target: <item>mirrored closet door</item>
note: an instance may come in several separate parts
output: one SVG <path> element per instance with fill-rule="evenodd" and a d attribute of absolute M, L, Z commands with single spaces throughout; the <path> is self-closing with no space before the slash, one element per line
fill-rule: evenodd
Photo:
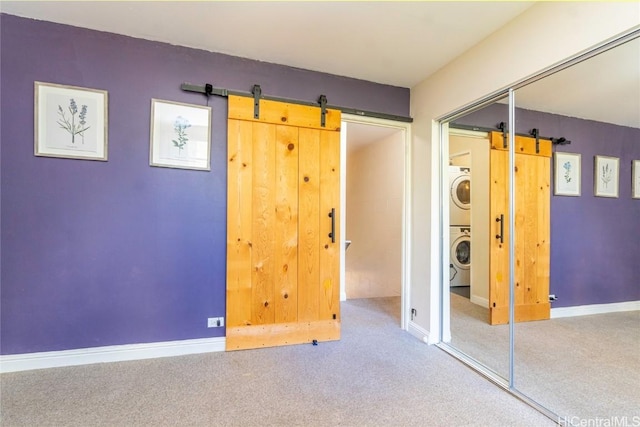
<path fill-rule="evenodd" d="M 640 200 L 634 199 L 632 192 L 632 161 L 640 158 L 640 38 L 620 45 L 519 89 L 515 92 L 517 132 L 538 136 L 539 141 L 551 138 L 553 151 L 550 173 L 546 172 L 550 189 L 550 265 L 532 266 L 531 272 L 548 274 L 552 310 L 550 320 L 515 324 L 514 378 L 515 388 L 557 414 L 562 420 L 626 418 L 631 423 L 640 406 L 640 313 L 637 302 L 640 298 Z M 545 216 L 540 203 L 529 204 L 521 198 L 516 200 L 516 214 L 530 229 L 538 218 Z M 525 275 L 522 285 L 527 286 L 535 279 Z M 516 248 L 516 263 L 528 261 L 519 257 L 520 248 Z M 541 237 L 529 242 L 540 246 L 544 244 Z M 524 180 L 534 172 L 526 170 Z M 547 296 L 539 295 L 541 302 Z"/>
<path fill-rule="evenodd" d="M 528 400 L 566 426 L 590 419 L 625 420 L 631 424 L 640 414 L 640 306 L 640 220 L 640 57 L 640 42 L 637 31 L 595 51 L 512 91 L 512 106 L 505 97 L 460 113 L 442 125 L 444 153 L 448 153 L 443 162 L 443 231 L 449 227 L 449 247 L 442 250 L 445 263 L 448 258 L 450 270 L 443 283 L 443 346 L 510 390 Z M 469 224 L 456 224 L 460 217 L 457 203 L 467 189 L 457 190 L 453 182 L 468 173 Z M 469 263 L 467 275 L 459 276 L 461 260 Z M 456 246 L 459 241 L 467 239 L 468 245 Z"/>
<path fill-rule="evenodd" d="M 443 295 L 448 301 L 444 306 L 450 310 L 450 345 L 483 366 L 493 375 L 508 383 L 509 375 L 509 333 L 507 313 L 509 296 L 508 281 L 504 268 L 507 264 L 508 246 L 507 212 L 493 200 L 508 203 L 508 193 L 504 186 L 507 175 L 505 158 L 491 162 L 496 152 L 506 154 L 508 112 L 505 98 L 501 98 L 452 120 L 448 125 L 448 164 L 443 178 L 448 188 L 443 192 L 449 207 L 448 223 L 449 247 L 445 254 L 449 261 L 448 277 L 449 283 L 443 290 Z M 505 134 L 492 142 L 492 129 L 503 128 Z M 489 279 L 503 274 L 499 281 Z M 502 321 L 496 321 L 501 314 Z"/>

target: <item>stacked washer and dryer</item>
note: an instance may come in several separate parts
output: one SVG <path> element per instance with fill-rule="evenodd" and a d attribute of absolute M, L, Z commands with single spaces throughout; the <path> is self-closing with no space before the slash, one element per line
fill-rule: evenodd
<path fill-rule="evenodd" d="M 449 166 L 450 223 L 450 287 L 470 286 L 471 250 L 471 229 L 470 225 L 471 193 L 471 171 L 469 167 L 461 166 Z"/>

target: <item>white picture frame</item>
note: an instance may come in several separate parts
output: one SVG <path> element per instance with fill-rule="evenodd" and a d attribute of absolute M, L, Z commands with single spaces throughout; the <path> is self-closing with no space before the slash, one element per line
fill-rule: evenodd
<path fill-rule="evenodd" d="M 108 91 L 102 90 L 34 81 L 34 156 L 107 161 L 108 157 Z"/>
<path fill-rule="evenodd" d="M 210 107 L 156 99 L 151 99 L 150 151 L 150 166 L 185 169 L 210 171 L 211 111 Z"/>
<path fill-rule="evenodd" d="M 554 157 L 554 195 L 563 196 L 581 196 L 581 153 L 575 153 L 555 152 Z"/>
<path fill-rule="evenodd" d="M 604 156 L 596 155 L 594 159 L 594 195 L 597 197 L 604 197 L 615 198 L 619 197 L 618 191 L 619 185 L 619 158 L 615 157 Z"/>
<path fill-rule="evenodd" d="M 632 160 L 632 199 L 640 199 L 640 160 Z"/>

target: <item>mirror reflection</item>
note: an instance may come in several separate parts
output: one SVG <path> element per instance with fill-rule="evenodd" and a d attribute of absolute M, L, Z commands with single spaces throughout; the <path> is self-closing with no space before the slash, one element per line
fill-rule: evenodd
<path fill-rule="evenodd" d="M 627 418 L 629 423 L 640 414 L 640 311 L 638 311 L 640 267 L 640 202 L 632 198 L 632 160 L 640 158 L 640 39 L 636 39 L 517 90 L 515 95 L 517 132 L 529 132 L 536 127 L 542 135 L 554 137 L 554 160 L 549 184 L 552 188 L 550 201 L 551 251 L 549 292 L 552 300 L 551 320 L 531 323 L 517 323 L 515 329 L 514 375 L 517 388 L 560 416 L 561 420 Z M 516 214 L 526 216 L 532 213 L 524 205 Z M 598 164 L 597 158 L 616 160 L 609 163 Z"/>
<path fill-rule="evenodd" d="M 637 421 L 640 404 L 640 283 L 640 200 L 633 198 L 633 161 L 640 159 L 640 39 L 635 39 L 524 87 L 516 91 L 515 240 L 515 317 L 514 388 L 558 415 L 564 425 L 590 419 Z M 508 280 L 508 266 L 500 266 L 500 250 L 507 248 L 507 216 L 499 217 L 508 202 L 508 187 L 496 184 L 506 171 L 500 172 L 502 131 L 498 124 L 508 122 L 508 104 L 502 100 L 450 122 L 449 144 L 450 166 L 470 167 L 469 246 L 458 251 L 452 230 L 450 258 L 450 297 L 451 345 L 508 379 L 509 365 L 508 329 L 500 314 L 508 294 L 499 284 Z M 462 285 L 455 283 L 459 256 L 471 253 L 466 295 L 461 295 Z M 454 220 L 456 203 L 450 196 L 450 220 Z"/>
<path fill-rule="evenodd" d="M 508 274 L 491 286 L 489 278 L 497 273 L 490 270 L 507 266 L 507 235 L 503 223 L 491 223 L 492 210 L 504 208 L 491 201 L 491 192 L 500 191 L 502 195 L 494 200 L 501 200 L 506 205 L 509 196 L 505 191 L 506 163 L 492 162 L 491 132 L 475 126 L 475 117 L 481 116 L 501 104 L 493 104 L 450 123 L 449 139 L 448 191 L 449 219 L 449 294 L 451 345 L 477 361 L 506 381 L 509 377 L 509 331 L 505 314 L 508 314 Z M 501 111 L 495 116 L 496 122 L 508 122 L 508 110 Z M 492 189 L 490 178 L 493 173 L 500 184 Z M 494 298 L 496 303 L 491 309 L 490 298 Z M 501 209 L 502 219 L 506 218 L 505 211 Z M 501 233 L 500 240 L 494 237 Z M 496 320 L 502 314 L 502 321 Z"/>

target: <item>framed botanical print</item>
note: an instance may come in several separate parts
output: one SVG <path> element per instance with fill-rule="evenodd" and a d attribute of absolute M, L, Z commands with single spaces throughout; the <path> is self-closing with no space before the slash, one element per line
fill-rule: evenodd
<path fill-rule="evenodd" d="M 156 99 L 152 99 L 151 114 L 150 159 L 150 166 L 210 171 L 211 107 L 187 104 Z"/>
<path fill-rule="evenodd" d="M 594 161 L 594 194 L 598 197 L 605 197 L 618 198 L 619 167 L 619 158 L 615 157 L 601 156 L 596 155 Z"/>
<path fill-rule="evenodd" d="M 103 90 L 40 82 L 36 81 L 34 91 L 35 128 L 34 155 L 39 156 L 94 160 L 107 161 L 108 155 L 108 92 Z"/>
<path fill-rule="evenodd" d="M 578 153 L 572 153 L 556 152 L 554 156 L 554 194 L 564 196 L 580 196 L 581 192 L 581 155 Z"/>

